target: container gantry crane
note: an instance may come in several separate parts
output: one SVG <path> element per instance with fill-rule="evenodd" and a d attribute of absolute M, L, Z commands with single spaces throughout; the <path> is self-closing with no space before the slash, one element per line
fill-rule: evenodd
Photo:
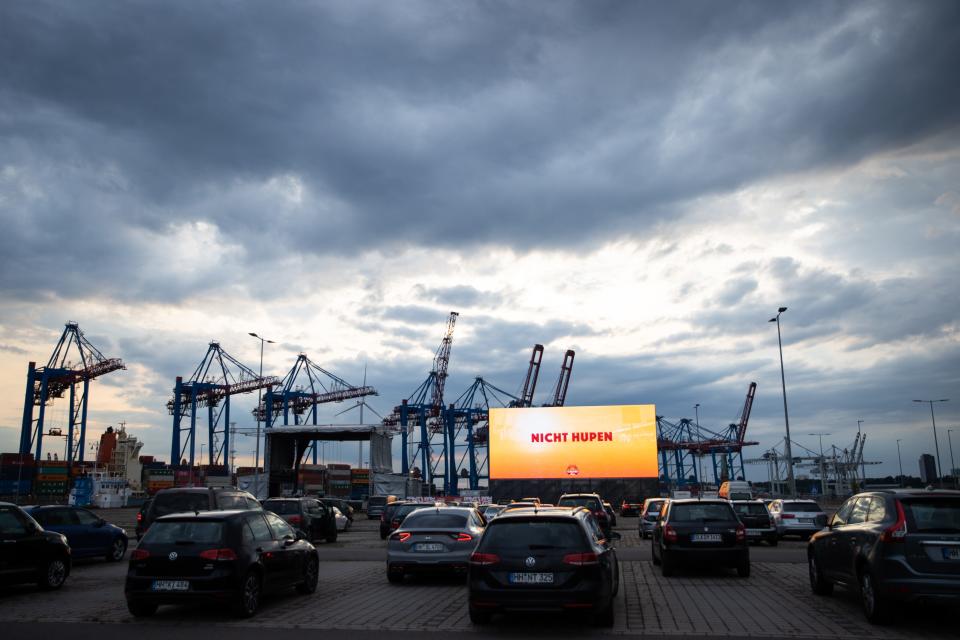
<path fill-rule="evenodd" d="M 65 328 L 46 366 L 37 368 L 35 362 L 29 362 L 28 366 L 19 451 L 26 455 L 34 446 L 36 459 L 41 459 L 47 404 L 69 392 L 66 459 L 71 464 L 75 459 L 83 463 L 89 399 L 89 385 L 91 380 L 108 373 L 126 368 L 120 358 L 107 358 L 87 340 L 76 322 L 68 321 Z M 37 421 L 33 419 L 33 406 L 39 407 Z M 77 386 L 83 384 L 78 393 Z"/>
<path fill-rule="evenodd" d="M 181 376 L 176 378 L 173 397 L 167 404 L 168 410 L 173 417 L 173 427 L 171 449 L 171 462 L 176 465 L 189 451 L 188 464 L 193 467 L 195 460 L 197 409 L 207 408 L 208 465 L 219 464 L 221 459 L 226 460 L 226 452 L 230 452 L 230 397 L 236 395 L 279 386 L 280 380 L 275 376 L 261 376 L 224 351 L 217 341 L 209 343 L 207 352 L 189 379 L 185 382 Z M 189 415 L 189 424 L 184 428 L 183 419 Z"/>
<path fill-rule="evenodd" d="M 544 348 L 542 344 L 535 344 L 533 348 L 526 375 L 521 390 L 520 397 L 510 406 L 519 407 L 530 407 L 532 406 L 543 356 Z"/>
<path fill-rule="evenodd" d="M 551 402 L 543 405 L 545 407 L 563 407 L 572 372 L 575 354 L 573 350 L 568 349 L 565 353 L 559 376 L 553 390 Z"/>

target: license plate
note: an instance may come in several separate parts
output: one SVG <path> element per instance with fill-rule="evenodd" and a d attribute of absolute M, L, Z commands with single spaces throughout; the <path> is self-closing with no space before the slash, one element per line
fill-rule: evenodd
<path fill-rule="evenodd" d="M 423 552 L 440 552 L 445 550 L 445 546 L 440 543 L 419 543 L 414 546 L 414 551 Z"/>
<path fill-rule="evenodd" d="M 800 524 L 813 524 L 815 520 L 807 518 L 806 518 L 802 518 L 798 520 Z"/>
<path fill-rule="evenodd" d="M 722 534 L 692 534 L 691 539 L 694 542 L 722 542 Z"/>
<path fill-rule="evenodd" d="M 945 547 L 941 549 L 945 560 L 960 561 L 960 548 L 954 547 Z"/>
<path fill-rule="evenodd" d="M 189 581 L 181 580 L 154 580 L 152 584 L 152 591 L 189 591 Z"/>
<path fill-rule="evenodd" d="M 763 530 L 759 529 L 746 529 L 746 534 L 749 535 L 759 535 L 763 533 Z"/>
<path fill-rule="evenodd" d="M 552 584 L 554 581 L 554 573 L 532 573 L 525 572 L 521 573 L 509 573 L 509 582 L 513 584 Z"/>

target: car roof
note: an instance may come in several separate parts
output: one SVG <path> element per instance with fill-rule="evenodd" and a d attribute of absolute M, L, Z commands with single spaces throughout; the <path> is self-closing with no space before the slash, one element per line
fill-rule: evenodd
<path fill-rule="evenodd" d="M 155 521 L 158 522 L 180 520 L 199 520 L 214 521 L 221 520 L 241 515 L 263 513 L 261 510 L 247 509 L 236 509 L 234 510 L 210 511 L 188 512 L 183 512 L 164 515 Z"/>
<path fill-rule="evenodd" d="M 454 507 L 446 506 L 424 505 L 426 507 L 435 509 L 439 514 L 442 510 L 443 513 L 451 513 L 468 515 L 475 510 L 471 507 Z"/>
<path fill-rule="evenodd" d="M 720 499 L 703 499 L 692 498 L 688 499 L 671 499 L 670 501 L 672 505 L 676 504 L 680 505 L 687 504 L 712 504 L 729 505 L 731 501 Z"/>
<path fill-rule="evenodd" d="M 960 497 L 960 491 L 945 489 L 927 489 L 905 488 L 892 488 L 888 489 L 883 489 L 867 490 L 856 495 L 883 493 L 903 497 L 926 497 L 933 496 Z"/>
<path fill-rule="evenodd" d="M 594 497 L 602 500 L 599 494 L 595 493 L 566 493 L 561 495 L 560 499 L 566 498 L 583 497 Z"/>
<path fill-rule="evenodd" d="M 744 504 L 755 503 L 764 504 L 764 500 L 757 498 L 756 499 L 744 500 L 735 500 L 729 501 L 735 504 Z"/>
<path fill-rule="evenodd" d="M 532 517 L 566 517 L 575 518 L 581 513 L 589 513 L 589 511 L 583 507 L 570 508 L 566 507 L 547 507 L 539 508 L 532 506 L 503 511 L 495 520 L 500 521 L 502 518 L 505 521 L 526 519 Z"/>

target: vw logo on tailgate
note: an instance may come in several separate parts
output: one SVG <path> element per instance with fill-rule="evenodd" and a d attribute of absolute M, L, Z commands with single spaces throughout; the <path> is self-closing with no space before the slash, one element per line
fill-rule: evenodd
<path fill-rule="evenodd" d="M 534 567 L 536 564 L 536 560 L 534 557 L 530 556 L 525 559 L 525 565 L 530 568 Z"/>
<path fill-rule="evenodd" d="M 178 557 L 178 553 L 174 551 L 175 552 L 171 552 L 168 556 L 169 561 L 175 561 Z"/>

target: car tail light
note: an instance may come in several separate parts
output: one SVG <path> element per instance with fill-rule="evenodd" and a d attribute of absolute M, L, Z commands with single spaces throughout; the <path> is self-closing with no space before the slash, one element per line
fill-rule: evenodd
<path fill-rule="evenodd" d="M 744 541 L 746 538 L 746 529 L 742 524 L 737 526 L 736 531 L 736 541 Z"/>
<path fill-rule="evenodd" d="M 593 513 L 595 517 L 599 520 L 605 520 L 607 519 L 607 515 L 605 511 L 601 510 L 599 511 L 594 511 Z"/>
<path fill-rule="evenodd" d="M 596 553 L 589 552 L 587 553 L 582 553 L 566 554 L 563 558 L 563 563 L 576 566 L 581 566 L 596 565 L 600 563 Z"/>
<path fill-rule="evenodd" d="M 228 561 L 237 560 L 237 555 L 231 548 L 221 548 L 219 549 L 210 549 L 202 551 L 199 555 L 199 557 L 205 560 L 218 561 Z"/>
<path fill-rule="evenodd" d="M 400 542 L 404 542 L 410 538 L 412 534 L 408 532 L 399 532 L 392 535 L 391 538 Z"/>
<path fill-rule="evenodd" d="M 904 542 L 907 534 L 907 524 L 904 510 L 900 500 L 895 501 L 897 512 L 897 518 L 896 522 L 882 532 L 880 539 L 883 542 Z"/>
<path fill-rule="evenodd" d="M 144 560 L 150 557 L 149 551 L 142 549 L 135 549 L 131 555 L 131 560 Z"/>
<path fill-rule="evenodd" d="M 796 517 L 795 514 L 789 513 L 785 513 L 781 514 L 781 519 L 793 519 Z"/>
<path fill-rule="evenodd" d="M 474 565 L 483 566 L 489 566 L 497 564 L 500 562 L 500 558 L 497 554 L 481 553 L 475 552 L 471 554 L 469 562 Z"/>
<path fill-rule="evenodd" d="M 456 535 L 450 534 L 455 538 L 457 542 L 468 542 L 473 540 L 473 536 L 467 533 L 462 532 Z"/>
<path fill-rule="evenodd" d="M 292 525 L 298 525 L 302 524 L 302 517 L 299 515 L 291 515 L 287 521 L 287 522 Z"/>
<path fill-rule="evenodd" d="M 675 529 L 669 525 L 665 525 L 663 532 L 663 536 L 664 540 L 671 542 L 676 542 L 678 539 L 678 535 Z"/>
<path fill-rule="evenodd" d="M 141 523 L 143 519 L 143 514 L 140 512 L 138 512 L 136 518 L 137 523 Z"/>

